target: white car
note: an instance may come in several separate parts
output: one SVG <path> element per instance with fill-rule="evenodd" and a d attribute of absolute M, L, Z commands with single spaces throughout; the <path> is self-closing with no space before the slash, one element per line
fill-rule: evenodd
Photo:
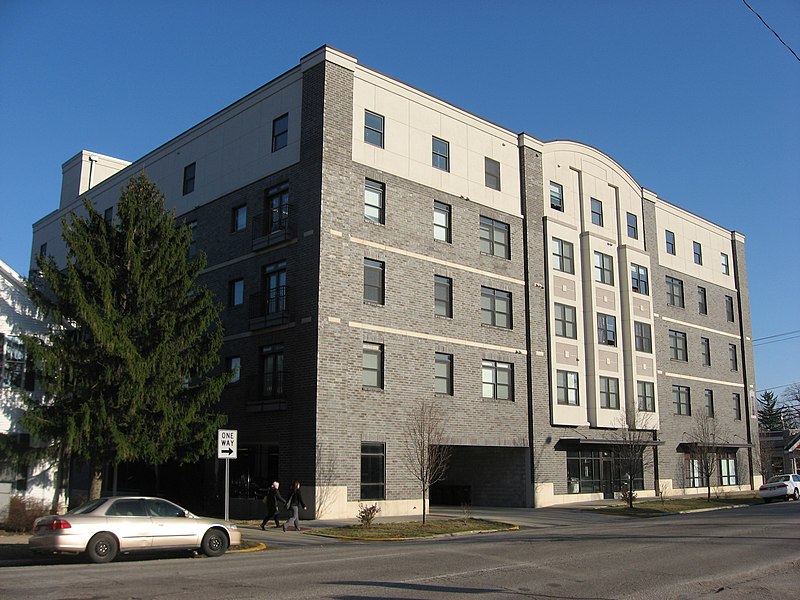
<path fill-rule="evenodd" d="M 780 499 L 787 500 L 789 499 L 800 500 L 800 475 L 796 474 L 785 474 L 773 476 L 769 479 L 767 483 L 761 485 L 758 491 L 758 495 L 767 503 L 774 499 Z"/>
<path fill-rule="evenodd" d="M 35 521 L 33 534 L 29 540 L 29 548 L 35 553 L 84 553 L 93 563 L 109 563 L 121 552 L 163 549 L 199 549 L 208 556 L 219 556 L 225 553 L 230 545 L 241 545 L 241 534 L 236 525 L 221 519 L 199 517 L 171 502 L 160 498 L 132 496 L 103 498 L 92 501 L 62 515 L 44 516 Z"/>

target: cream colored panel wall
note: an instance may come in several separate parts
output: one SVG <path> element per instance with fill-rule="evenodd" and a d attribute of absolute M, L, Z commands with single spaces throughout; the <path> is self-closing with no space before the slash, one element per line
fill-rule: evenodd
<path fill-rule="evenodd" d="M 514 215 L 521 215 L 517 137 L 512 133 L 402 84 L 363 68 L 357 68 L 354 82 L 353 135 L 353 160 L 378 169 L 454 195 L 466 197 L 475 202 Z M 364 113 L 366 109 L 384 117 L 384 148 L 379 148 L 364 141 Z M 449 172 L 438 169 L 432 166 L 432 140 L 434 136 L 449 143 Z M 485 156 L 499 162 L 501 167 L 501 191 L 485 186 Z"/>

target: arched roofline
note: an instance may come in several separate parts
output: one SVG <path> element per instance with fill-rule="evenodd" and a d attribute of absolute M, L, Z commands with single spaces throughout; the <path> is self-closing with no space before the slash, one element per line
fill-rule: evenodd
<path fill-rule="evenodd" d="M 559 139 L 548 141 L 543 143 L 543 152 L 547 152 L 556 149 L 554 146 L 563 146 L 565 150 L 581 151 L 592 156 L 601 162 L 607 163 L 629 181 L 630 185 L 641 190 L 646 189 L 619 163 L 615 159 L 598 149 L 585 143 L 573 140 L 565 139 Z"/>

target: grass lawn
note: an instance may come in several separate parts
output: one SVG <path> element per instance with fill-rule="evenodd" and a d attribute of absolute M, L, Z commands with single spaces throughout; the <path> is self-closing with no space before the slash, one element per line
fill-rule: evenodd
<path fill-rule="evenodd" d="M 762 504 L 763 500 L 752 494 L 722 496 L 718 498 L 712 495 L 711 502 L 707 501 L 705 497 L 696 497 L 666 498 L 662 503 L 661 499 L 634 502 L 634 508 L 630 509 L 626 505 L 598 508 L 598 512 L 615 515 L 646 517 L 677 513 L 685 511 L 728 507 L 736 505 L 745 505 Z"/>
<path fill-rule="evenodd" d="M 415 538 L 471 532 L 502 530 L 508 530 L 511 526 L 506 523 L 480 519 L 440 519 L 428 519 L 424 526 L 421 521 L 388 522 L 374 523 L 371 527 L 367 528 L 357 525 L 336 528 L 318 529 L 311 530 L 308 534 L 315 534 L 357 539 L 398 539 Z"/>

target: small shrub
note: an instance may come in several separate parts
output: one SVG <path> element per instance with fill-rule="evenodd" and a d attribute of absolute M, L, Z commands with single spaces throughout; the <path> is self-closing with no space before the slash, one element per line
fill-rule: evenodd
<path fill-rule="evenodd" d="M 41 500 L 16 496 L 11 496 L 4 527 L 7 531 L 18 532 L 28 532 L 32 531 L 34 521 L 39 517 L 50 514 L 50 508 Z"/>
<path fill-rule="evenodd" d="M 462 521 L 466 526 L 472 517 L 471 504 L 465 502 L 461 504 L 462 512 Z"/>
<path fill-rule="evenodd" d="M 372 523 L 375 518 L 381 511 L 380 507 L 376 504 L 370 505 L 365 505 L 359 502 L 359 509 L 357 515 L 357 517 L 361 523 L 361 526 L 367 528 L 371 527 Z"/>
<path fill-rule="evenodd" d="M 634 501 L 636 500 L 637 496 L 636 492 L 632 490 L 628 490 L 626 486 L 620 493 L 621 499 L 625 501 L 628 506 L 632 506 Z"/>

